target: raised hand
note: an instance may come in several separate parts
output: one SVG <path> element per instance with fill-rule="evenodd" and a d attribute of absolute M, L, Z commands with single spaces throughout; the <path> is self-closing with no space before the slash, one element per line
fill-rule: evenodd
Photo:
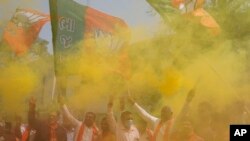
<path fill-rule="evenodd" d="M 134 98 L 132 97 L 129 89 L 128 88 L 128 93 L 127 97 L 130 104 L 131 102 L 132 106 L 135 102 Z"/>
<path fill-rule="evenodd" d="M 64 105 L 65 103 L 65 98 L 61 95 L 59 95 L 58 98 L 58 102 L 60 105 Z"/>
<path fill-rule="evenodd" d="M 33 97 L 32 96 L 29 100 L 29 107 L 31 108 L 32 106 L 32 108 L 36 106 L 36 99 Z"/>
<path fill-rule="evenodd" d="M 109 98 L 109 101 L 107 107 L 108 105 L 108 109 L 114 108 L 113 107 L 114 96 L 112 94 Z"/>
<path fill-rule="evenodd" d="M 195 95 L 195 88 L 194 88 L 190 90 L 186 98 L 186 102 L 190 103 L 194 97 Z"/>

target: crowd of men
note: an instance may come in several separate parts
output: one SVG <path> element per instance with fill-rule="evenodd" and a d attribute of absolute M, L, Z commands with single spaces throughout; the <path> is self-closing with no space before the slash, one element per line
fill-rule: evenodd
<path fill-rule="evenodd" d="M 145 110 L 133 99 L 131 95 L 127 95 L 127 99 L 133 109 L 130 111 L 137 111 L 134 113 L 127 111 L 121 111 L 120 117 L 115 117 L 113 112 L 114 98 L 111 98 L 107 103 L 107 113 L 101 117 L 100 123 L 96 123 L 97 115 L 93 112 L 87 112 L 81 120 L 81 118 L 77 119 L 73 116 L 62 98 L 59 98 L 60 112 L 50 112 L 48 119 L 39 119 L 36 109 L 36 100 L 32 97 L 29 102 L 29 107 L 27 120 L 27 124 L 23 124 L 23 121 L 19 118 L 16 119 L 15 125 L 12 126 L 12 122 L 0 122 L 0 141 L 227 141 L 229 136 L 228 131 L 229 126 L 226 124 L 222 124 L 234 117 L 224 114 L 220 116 L 211 113 L 212 106 L 209 103 L 203 102 L 198 107 L 200 115 L 194 122 L 190 117 L 190 104 L 196 91 L 190 90 L 181 111 L 178 115 L 174 115 L 172 109 L 168 106 L 163 106 L 160 112 L 160 117 L 156 117 L 150 114 Z M 241 118 L 249 116 L 242 103 L 239 101 L 232 104 L 237 108 L 238 113 L 237 117 L 239 117 L 246 122 L 246 119 Z M 134 119 L 135 114 L 141 116 L 142 121 L 137 123 Z M 67 123 L 63 123 L 62 121 L 67 121 Z M 234 112 L 234 108 L 230 109 Z M 238 110 L 242 108 L 242 112 Z M 61 116 L 64 120 L 60 120 Z M 220 132 L 216 134 L 217 131 L 221 131 Z"/>

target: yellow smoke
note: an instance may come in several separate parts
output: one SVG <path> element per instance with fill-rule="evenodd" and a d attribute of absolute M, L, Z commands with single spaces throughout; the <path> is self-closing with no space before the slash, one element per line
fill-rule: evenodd
<path fill-rule="evenodd" d="M 36 88 L 38 82 L 37 81 L 37 75 L 26 65 L 19 63 L 9 63 L 5 68 L 1 68 L 0 71 L 0 87 L 1 105 L 1 110 L 5 111 L 7 113 L 15 114 L 13 113 L 20 114 L 26 108 L 25 99 L 26 101 L 28 95 L 30 95 L 32 91 Z"/>
<path fill-rule="evenodd" d="M 80 47 L 80 51 L 66 58 L 63 64 L 65 66 L 62 72 L 73 75 L 72 79 L 68 78 L 67 83 L 63 86 L 71 90 L 69 100 L 73 107 L 83 108 L 94 103 L 105 104 L 108 96 L 114 94 L 120 95 L 124 93 L 128 86 L 135 95 L 142 96 L 146 91 L 150 90 L 162 95 L 165 102 L 172 106 L 177 114 L 183 104 L 185 98 L 188 91 L 194 87 L 198 90 L 195 98 L 194 105 L 205 100 L 211 101 L 218 104 L 218 110 L 231 102 L 236 98 L 241 98 L 241 92 L 246 91 L 248 83 L 245 81 L 244 88 L 240 86 L 244 84 L 240 81 L 247 75 L 240 72 L 245 71 L 246 59 L 235 51 L 231 42 L 225 39 L 214 39 L 215 43 L 210 46 L 198 46 L 199 42 L 206 41 L 206 38 L 217 38 L 212 36 L 203 37 L 203 40 L 196 40 L 197 44 L 193 43 L 192 32 L 197 32 L 189 28 L 188 32 L 182 35 L 170 37 L 165 37 L 164 33 L 160 32 L 155 38 L 137 42 L 125 47 L 119 51 L 114 52 L 109 48 L 107 39 L 83 41 L 76 46 Z M 125 53 L 128 58 L 124 61 L 126 65 L 120 66 L 122 64 L 121 57 Z M 129 77 L 124 77 L 125 71 L 129 71 Z M 140 31 L 136 34 L 141 37 L 143 32 Z M 202 30 L 198 32 L 204 32 Z"/>
<path fill-rule="evenodd" d="M 225 110 L 227 106 L 233 103 L 237 100 L 245 100 L 248 102 L 250 89 L 249 68 L 249 48 L 242 48 L 240 41 L 236 41 L 228 38 L 227 34 L 222 32 L 220 36 L 210 36 L 206 28 L 192 28 L 197 26 L 175 22 L 174 27 L 178 27 L 178 33 L 169 31 L 169 26 L 159 30 L 157 34 L 151 38 L 146 34 L 141 27 L 133 29 L 133 43 L 126 43 L 123 47 L 117 48 L 111 48 L 109 43 L 113 40 L 110 36 L 97 39 L 88 39 L 82 41 L 75 46 L 79 51 L 65 55 L 62 64 L 59 69 L 62 79 L 57 79 L 67 97 L 68 104 L 71 108 L 79 111 L 84 110 L 88 110 L 101 113 L 106 112 L 106 106 L 109 95 L 116 95 L 117 102 L 120 97 L 126 97 L 127 89 L 129 89 L 138 102 L 149 111 L 159 115 L 160 109 L 163 105 L 170 105 L 173 109 L 175 117 L 177 116 L 182 107 L 188 92 L 192 88 L 196 88 L 196 95 L 191 106 L 194 113 L 196 113 L 200 103 L 204 101 L 209 101 L 219 111 Z M 38 85 L 41 84 L 41 75 L 47 70 L 41 70 L 48 65 L 45 61 L 35 62 L 39 65 L 34 65 L 30 66 L 18 63 L 13 63 L 9 60 L 5 58 L 8 66 L 0 69 L 0 95 L 2 99 L 3 110 L 15 113 L 21 107 L 25 107 L 25 98 L 38 89 Z M 126 40 L 130 37 L 126 34 L 121 36 Z M 34 73 L 34 67 L 39 71 Z"/>

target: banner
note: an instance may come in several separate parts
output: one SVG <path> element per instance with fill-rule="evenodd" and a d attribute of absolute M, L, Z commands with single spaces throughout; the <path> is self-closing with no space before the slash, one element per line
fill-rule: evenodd
<path fill-rule="evenodd" d="M 40 12 L 30 9 L 17 9 L 15 13 L 9 22 L 4 30 L 3 37 L 3 42 L 4 42 L 18 55 L 25 53 L 31 46 L 37 38 L 41 29 L 42 29 L 43 25 L 50 20 L 50 19 L 49 15 L 44 14 Z"/>
<path fill-rule="evenodd" d="M 72 0 L 50 0 L 50 9 L 52 20 L 53 41 L 54 43 L 54 54 L 60 57 L 62 57 L 61 53 L 67 52 L 69 50 L 74 50 L 73 46 L 80 41 L 88 39 L 96 39 L 104 36 L 109 37 L 110 43 L 110 48 L 120 48 L 126 39 L 121 36 L 120 31 L 125 29 L 127 31 L 128 27 L 124 21 L 116 17 L 109 15 L 87 6 L 82 5 Z M 119 41 L 114 42 L 117 37 L 119 35 Z"/>

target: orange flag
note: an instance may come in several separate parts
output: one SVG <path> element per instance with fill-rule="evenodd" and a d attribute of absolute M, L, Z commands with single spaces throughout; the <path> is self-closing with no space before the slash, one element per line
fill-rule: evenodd
<path fill-rule="evenodd" d="M 31 46 L 38 36 L 40 31 L 44 24 L 50 20 L 50 16 L 31 9 L 17 9 L 15 13 L 7 25 L 4 31 L 3 36 L 3 41 L 8 44 L 15 54 L 19 55 L 25 53 Z"/>
<path fill-rule="evenodd" d="M 107 14 L 90 7 L 87 7 L 85 11 L 86 13 L 84 21 L 85 21 L 85 29 L 84 33 L 85 35 L 84 39 L 96 39 L 106 37 L 109 45 L 108 45 L 110 49 L 117 50 L 119 50 L 129 42 L 130 36 L 130 31 L 127 24 L 121 19 Z"/>
<path fill-rule="evenodd" d="M 126 23 L 121 19 L 118 18 L 104 13 L 95 9 L 88 7 L 86 10 L 85 20 L 86 28 L 86 32 L 91 32 L 91 31 L 96 29 L 100 29 L 104 31 L 109 33 L 113 33 L 113 34 L 120 28 L 128 29 L 128 27 Z"/>
<path fill-rule="evenodd" d="M 98 38 L 104 35 L 105 37 L 108 33 L 111 37 L 109 41 L 109 48 L 113 50 L 120 50 L 119 63 L 119 65 L 115 68 L 114 72 L 122 77 L 127 80 L 130 79 L 130 63 L 126 47 L 128 47 L 128 43 L 130 38 L 130 30 L 128 26 L 123 20 L 113 16 L 104 13 L 95 9 L 89 7 L 86 9 L 85 24 L 86 28 L 85 31 L 85 37 L 86 39 L 91 38 Z"/>
<path fill-rule="evenodd" d="M 220 32 L 220 27 L 218 23 L 216 21 L 207 11 L 203 9 L 203 6 L 205 2 L 205 0 L 193 0 L 189 1 L 185 0 L 172 0 L 172 5 L 177 8 L 184 9 L 185 13 L 185 15 L 190 15 L 195 18 L 198 18 L 199 22 L 199 24 L 206 28 L 210 30 L 213 35 L 218 35 Z"/>
<path fill-rule="evenodd" d="M 217 35 L 219 34 L 221 30 L 220 31 L 220 27 L 213 17 L 207 12 L 202 8 L 199 8 L 195 10 L 192 13 L 192 14 L 194 17 L 198 17 L 199 19 L 200 24 L 210 30 L 213 35 Z"/>

